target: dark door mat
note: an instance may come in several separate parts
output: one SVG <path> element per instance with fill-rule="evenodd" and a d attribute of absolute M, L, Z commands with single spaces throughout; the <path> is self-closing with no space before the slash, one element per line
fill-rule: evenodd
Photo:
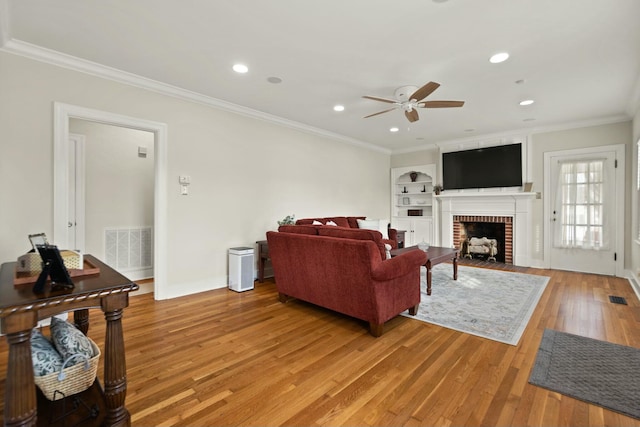
<path fill-rule="evenodd" d="M 640 420 L 640 349 L 611 343 L 552 330 L 545 329 L 529 381 L 532 384 L 610 409 Z"/>

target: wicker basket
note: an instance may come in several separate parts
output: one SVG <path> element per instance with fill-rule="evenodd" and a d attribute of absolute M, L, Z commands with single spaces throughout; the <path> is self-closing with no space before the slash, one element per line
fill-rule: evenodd
<path fill-rule="evenodd" d="M 89 338 L 90 343 L 93 348 L 94 356 L 86 360 L 63 369 L 59 372 L 55 372 L 47 375 L 34 377 L 35 383 L 49 401 L 58 400 L 71 395 L 79 393 L 89 388 L 95 380 L 97 372 L 99 359 L 101 353 L 99 348 L 94 341 Z M 78 356 L 86 358 L 85 356 L 77 355 Z M 70 357 L 65 363 L 69 362 Z"/>

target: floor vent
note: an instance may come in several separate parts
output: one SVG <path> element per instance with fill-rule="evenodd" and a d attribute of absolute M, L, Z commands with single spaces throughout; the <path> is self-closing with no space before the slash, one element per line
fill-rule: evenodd
<path fill-rule="evenodd" d="M 610 303 L 611 302 L 616 304 L 620 304 L 627 305 L 627 302 L 625 298 L 618 296 L 609 296 Z"/>

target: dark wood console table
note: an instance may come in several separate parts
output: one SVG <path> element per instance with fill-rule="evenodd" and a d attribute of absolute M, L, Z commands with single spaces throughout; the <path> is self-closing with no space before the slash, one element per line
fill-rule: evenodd
<path fill-rule="evenodd" d="M 86 334 L 89 327 L 89 308 L 101 308 L 104 313 L 106 324 L 105 348 L 103 352 L 104 362 L 104 391 L 97 385 L 103 396 L 105 411 L 97 422 L 107 426 L 130 426 L 130 415 L 125 406 L 127 384 L 123 332 L 121 320 L 124 308 L 128 307 L 128 292 L 139 290 L 137 285 L 91 255 L 84 256 L 100 269 L 99 274 L 74 278 L 74 290 L 52 292 L 47 284 L 44 294 L 36 295 L 32 292 L 33 283 L 14 286 L 14 273 L 16 262 L 3 263 L 0 269 L 0 326 L 7 339 L 9 351 L 5 389 L 4 426 L 30 426 L 46 422 L 45 416 L 39 421 L 30 344 L 31 331 L 39 321 L 64 312 L 74 311 L 74 323 Z"/>

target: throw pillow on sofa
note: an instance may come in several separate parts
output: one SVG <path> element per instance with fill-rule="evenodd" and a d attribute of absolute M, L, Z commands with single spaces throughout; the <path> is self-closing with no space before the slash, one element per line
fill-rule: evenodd
<path fill-rule="evenodd" d="M 368 218 L 363 220 L 359 219 L 357 220 L 358 228 L 362 229 L 366 229 L 379 231 L 382 235 L 382 239 L 389 240 L 388 233 L 388 221 L 384 220 L 376 219 L 370 219 Z"/>

